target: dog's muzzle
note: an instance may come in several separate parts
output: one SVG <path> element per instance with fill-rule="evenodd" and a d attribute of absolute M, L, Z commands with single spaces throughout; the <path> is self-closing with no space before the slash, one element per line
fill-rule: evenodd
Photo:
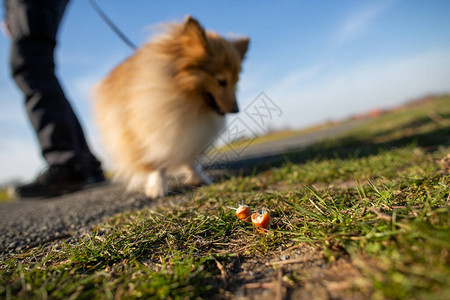
<path fill-rule="evenodd" d="M 225 114 L 218 105 L 214 97 L 211 93 L 207 92 L 205 92 L 204 95 L 205 101 L 208 106 L 217 113 L 222 116 L 225 115 Z"/>

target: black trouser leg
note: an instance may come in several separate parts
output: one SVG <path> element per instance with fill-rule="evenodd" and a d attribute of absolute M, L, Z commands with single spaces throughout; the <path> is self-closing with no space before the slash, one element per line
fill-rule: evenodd
<path fill-rule="evenodd" d="M 75 166 L 85 170 L 98 168 L 100 164 L 92 154 L 87 144 L 81 127 L 65 95 L 55 74 L 54 53 L 58 28 L 68 0 L 31 0 L 27 1 L 11 0 L 5 0 L 7 22 L 11 35 L 12 43 L 10 61 L 12 74 L 16 83 L 25 95 L 26 108 L 31 122 L 36 132 L 43 155 L 49 165 L 66 165 Z"/>

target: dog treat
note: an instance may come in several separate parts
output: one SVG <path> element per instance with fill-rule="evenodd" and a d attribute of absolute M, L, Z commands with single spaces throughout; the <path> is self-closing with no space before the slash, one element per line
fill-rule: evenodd
<path fill-rule="evenodd" d="M 252 213 L 250 208 L 246 205 L 240 205 L 236 210 L 236 215 L 238 219 L 248 222 L 250 222 L 250 217 Z"/>
<path fill-rule="evenodd" d="M 266 209 L 263 209 L 262 213 L 253 213 L 251 216 L 251 220 L 254 225 L 259 233 L 262 233 L 269 227 L 271 218 L 269 214 Z"/>

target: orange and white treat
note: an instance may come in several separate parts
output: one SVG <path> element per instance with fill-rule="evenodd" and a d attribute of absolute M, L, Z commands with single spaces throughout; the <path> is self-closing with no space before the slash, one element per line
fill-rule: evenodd
<path fill-rule="evenodd" d="M 250 217 L 252 213 L 250 208 L 249 207 L 249 206 L 242 204 L 244 205 L 240 205 L 236 210 L 236 215 L 238 219 L 245 221 L 250 222 Z"/>
<path fill-rule="evenodd" d="M 253 213 L 251 216 L 251 220 L 256 228 L 258 232 L 262 233 L 269 227 L 271 218 L 268 212 L 264 209 L 261 214 L 259 213 Z"/>

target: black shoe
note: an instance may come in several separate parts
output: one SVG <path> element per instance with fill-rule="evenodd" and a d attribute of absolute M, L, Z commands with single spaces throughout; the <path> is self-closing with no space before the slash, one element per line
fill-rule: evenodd
<path fill-rule="evenodd" d="M 31 183 L 15 187 L 10 192 L 11 196 L 19 198 L 47 198 L 56 196 L 67 193 L 73 192 L 81 189 L 86 185 L 105 181 L 105 178 L 100 168 L 88 174 L 75 168 L 64 166 L 51 166 L 43 172 Z"/>
<path fill-rule="evenodd" d="M 96 184 L 98 183 L 102 183 L 106 181 L 103 171 L 100 167 L 99 167 L 94 170 L 90 172 L 90 174 L 86 177 L 85 182 L 86 185 Z"/>

